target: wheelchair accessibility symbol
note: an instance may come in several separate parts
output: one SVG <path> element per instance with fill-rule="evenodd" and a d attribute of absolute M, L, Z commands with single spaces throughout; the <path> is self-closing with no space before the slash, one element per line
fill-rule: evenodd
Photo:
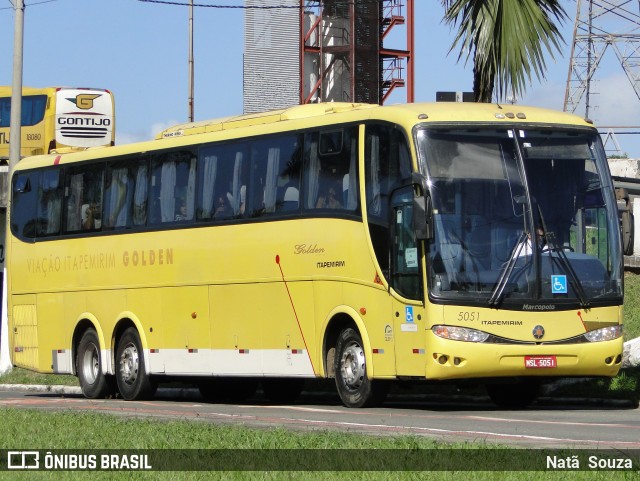
<path fill-rule="evenodd" d="M 552 294 L 567 294 L 568 292 L 567 279 L 566 275 L 551 275 L 552 290 Z"/>
<path fill-rule="evenodd" d="M 405 306 L 405 319 L 406 323 L 413 323 L 414 321 L 413 307 L 411 306 Z"/>

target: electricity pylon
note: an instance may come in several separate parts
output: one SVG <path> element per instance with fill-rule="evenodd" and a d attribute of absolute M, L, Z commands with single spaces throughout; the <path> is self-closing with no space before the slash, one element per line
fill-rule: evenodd
<path fill-rule="evenodd" d="M 591 97 L 594 75 L 607 51 L 613 51 L 632 86 L 636 95 L 640 100 L 640 0 L 576 0 L 577 8 L 570 62 L 565 93 L 564 110 L 574 113 L 583 99 L 585 107 L 585 117 L 589 118 L 590 110 L 593 106 Z"/>

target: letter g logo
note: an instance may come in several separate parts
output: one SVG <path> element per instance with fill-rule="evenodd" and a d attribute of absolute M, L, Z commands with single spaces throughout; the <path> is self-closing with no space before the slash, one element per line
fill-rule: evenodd
<path fill-rule="evenodd" d="M 78 94 L 75 99 L 71 98 L 67 99 L 76 105 L 79 109 L 88 110 L 93 108 L 95 99 L 102 95 L 96 94 Z"/>

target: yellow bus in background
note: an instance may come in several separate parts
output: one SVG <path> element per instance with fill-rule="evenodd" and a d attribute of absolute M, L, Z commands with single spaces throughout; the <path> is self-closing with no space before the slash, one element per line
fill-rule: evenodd
<path fill-rule="evenodd" d="M 108 90 L 98 89 L 63 88 L 56 87 L 34 88 L 23 88 L 21 111 L 21 157 L 45 154 L 56 151 L 113 145 L 115 137 L 114 97 Z M 11 103 L 12 87 L 0 86 L 0 159 L 8 159 L 9 155 Z"/>
<path fill-rule="evenodd" d="M 623 266 L 614 190 L 599 134 L 591 124 L 570 114 L 516 105 L 444 103 L 385 106 L 333 103 L 298 106 L 283 110 L 182 125 L 166 130 L 154 141 L 66 154 L 32 157 L 21 161 L 12 176 L 8 244 L 10 346 L 14 365 L 38 371 L 76 374 L 86 397 L 97 398 L 118 392 L 126 400 L 150 397 L 158 383 L 175 377 L 196 381 L 205 397 L 230 399 L 251 396 L 260 382 L 266 395 L 275 402 L 295 399 L 305 379 L 333 378 L 344 405 L 357 408 L 382 402 L 392 382 L 475 380 L 486 384 L 493 401 L 502 406 L 523 406 L 534 400 L 543 381 L 570 376 L 616 376 L 622 357 Z"/>

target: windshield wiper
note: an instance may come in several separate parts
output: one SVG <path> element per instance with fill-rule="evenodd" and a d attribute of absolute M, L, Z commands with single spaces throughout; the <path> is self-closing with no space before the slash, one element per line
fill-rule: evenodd
<path fill-rule="evenodd" d="M 566 255 L 562 246 L 559 246 L 556 240 L 553 232 L 546 232 L 546 228 L 544 236 L 549 246 L 550 256 L 553 259 L 551 255 L 554 252 L 558 254 L 558 259 L 565 271 L 569 276 L 570 280 L 579 299 L 581 307 L 585 309 L 591 307 L 585 291 L 576 273 Z"/>
<path fill-rule="evenodd" d="M 489 306 L 496 306 L 502 300 L 506 286 L 521 252 L 527 241 L 527 234 L 523 231 L 512 251 L 509 259 L 502 269 L 500 276 L 492 292 L 492 294 L 488 302 Z"/>

